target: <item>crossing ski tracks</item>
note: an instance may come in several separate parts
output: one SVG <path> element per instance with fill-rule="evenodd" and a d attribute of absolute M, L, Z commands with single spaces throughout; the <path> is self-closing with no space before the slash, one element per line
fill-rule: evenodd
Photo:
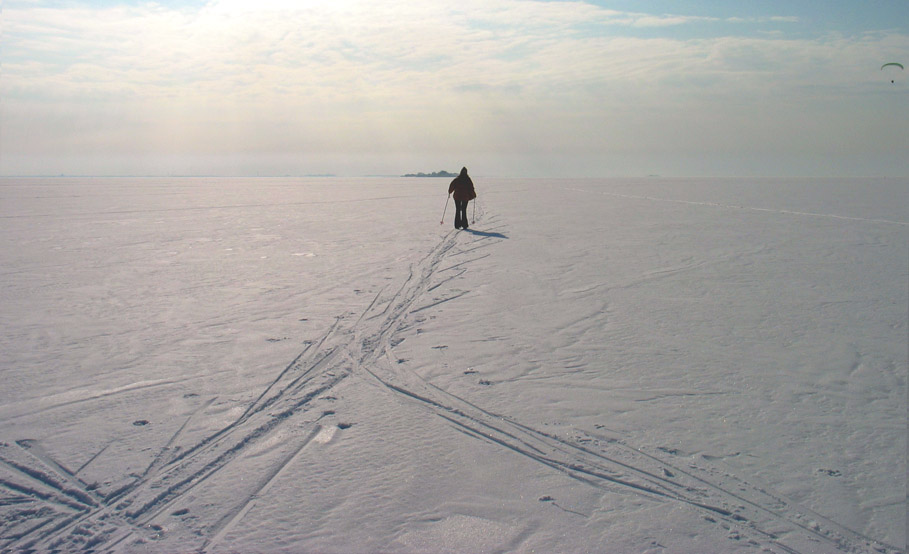
<path fill-rule="evenodd" d="M 899 552 L 898 548 L 862 535 L 792 501 L 706 458 L 635 446 L 617 433 L 606 435 L 591 429 L 577 429 L 567 434 L 544 431 L 504 413 L 495 413 L 471 398 L 444 390 L 408 368 L 395 354 L 396 346 L 414 334 L 426 315 L 471 294 L 450 286 L 480 262 L 494 255 L 507 227 L 498 218 L 480 216 L 485 229 L 446 233 L 432 249 L 412 264 L 399 283 L 381 287 L 362 313 L 340 315 L 318 339 L 312 341 L 232 420 L 207 435 L 190 437 L 187 429 L 207 412 L 215 398 L 205 399 L 153 456 L 145 469 L 128 475 L 121 486 L 104 493 L 43 450 L 40 443 L 24 437 L 0 444 L 0 548 L 11 551 L 73 551 L 128 552 L 157 542 L 165 533 L 178 534 L 184 548 L 215 552 L 230 532 L 295 464 L 303 464 L 329 424 L 324 418 L 336 416 L 336 391 L 350 381 L 369 381 L 385 393 L 374 402 L 404 402 L 445 423 L 449 431 L 490 445 L 507 455 L 517 456 L 564 475 L 588 487 L 634 495 L 656 503 L 672 503 L 699 513 L 703 520 L 727 532 L 734 540 L 772 552 L 795 553 L 834 552 Z M 184 522 L 186 530 L 174 529 L 173 518 L 187 513 L 206 487 L 227 487 L 236 487 L 235 499 L 201 514 L 199 520 Z"/>

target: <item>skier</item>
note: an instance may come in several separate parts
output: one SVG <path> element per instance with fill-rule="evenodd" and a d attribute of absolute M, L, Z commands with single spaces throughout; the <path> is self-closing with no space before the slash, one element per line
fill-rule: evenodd
<path fill-rule="evenodd" d="M 460 173 L 451 183 L 449 189 L 449 196 L 453 193 L 456 209 L 456 215 L 454 225 L 456 229 L 468 229 L 467 207 L 469 202 L 477 197 L 473 183 L 467 172 L 467 168 L 463 167 Z"/>

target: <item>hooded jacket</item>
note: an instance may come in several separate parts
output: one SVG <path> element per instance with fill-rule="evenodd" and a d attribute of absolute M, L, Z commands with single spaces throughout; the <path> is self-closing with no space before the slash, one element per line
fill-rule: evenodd
<path fill-rule="evenodd" d="M 473 183 L 470 177 L 468 176 L 466 167 L 463 167 L 460 173 L 451 183 L 449 189 L 449 194 L 453 194 L 454 201 L 467 201 L 475 199 L 477 195 L 476 194 Z"/>

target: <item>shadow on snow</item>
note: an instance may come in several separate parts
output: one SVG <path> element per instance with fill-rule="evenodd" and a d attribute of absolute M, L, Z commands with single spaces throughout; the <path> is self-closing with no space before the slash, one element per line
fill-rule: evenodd
<path fill-rule="evenodd" d="M 463 230 L 475 235 L 483 237 L 487 237 L 507 239 L 508 237 L 503 234 L 495 232 L 490 232 L 478 231 L 472 228 L 468 228 Z"/>

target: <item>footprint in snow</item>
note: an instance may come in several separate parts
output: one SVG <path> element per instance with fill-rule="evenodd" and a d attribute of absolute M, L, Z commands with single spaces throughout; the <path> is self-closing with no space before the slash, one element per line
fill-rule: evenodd
<path fill-rule="evenodd" d="M 351 427 L 355 424 L 353 423 L 338 423 L 338 428 L 343 430 Z"/>
<path fill-rule="evenodd" d="M 137 420 L 132 423 L 133 426 L 142 427 L 140 426 L 145 426 L 149 424 L 149 420 Z"/>
<path fill-rule="evenodd" d="M 838 477 L 842 475 L 842 474 L 839 470 L 824 468 L 820 468 L 816 471 L 825 475 L 833 477 Z"/>

